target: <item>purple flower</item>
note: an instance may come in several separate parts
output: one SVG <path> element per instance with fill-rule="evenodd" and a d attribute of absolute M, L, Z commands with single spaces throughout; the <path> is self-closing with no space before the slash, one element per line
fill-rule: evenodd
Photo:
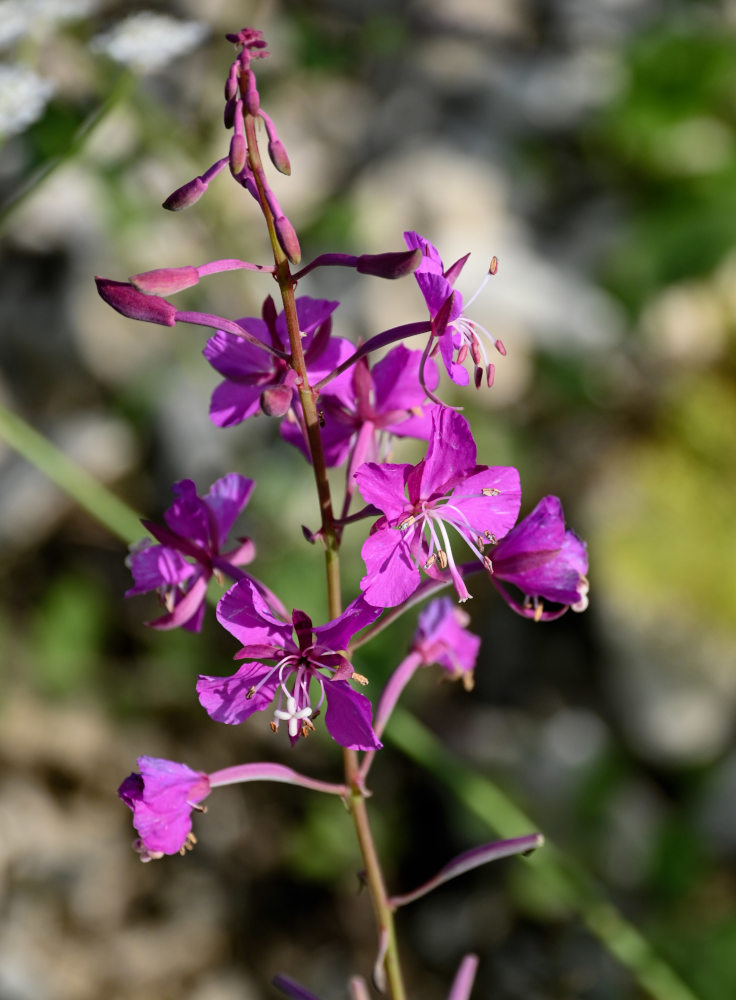
<path fill-rule="evenodd" d="M 203 355 L 225 379 L 213 392 L 210 409 L 211 420 L 219 427 L 234 426 L 259 412 L 263 393 L 278 388 L 289 390 L 280 408 L 280 416 L 288 410 L 292 392 L 297 382 L 297 375 L 286 360 L 267 353 L 233 333 L 218 330 L 204 348 Z M 354 351 L 354 347 L 344 339 L 330 337 L 331 323 L 330 316 L 340 303 L 303 296 L 296 299 L 297 314 L 309 380 L 316 382 L 330 373 Z M 238 320 L 238 325 L 262 342 L 281 351 L 291 352 L 284 312 L 277 316 L 273 301 L 269 296 L 264 304 L 263 318 L 246 317 Z"/>
<path fill-rule="evenodd" d="M 467 630 L 470 616 L 447 596 L 431 601 L 419 616 L 417 629 L 412 645 L 412 651 L 419 655 L 421 665 L 427 666 L 437 664 L 449 672 L 453 678 L 462 677 L 464 686 L 469 690 L 472 686 L 472 676 L 481 642 L 480 638 Z"/>
<path fill-rule="evenodd" d="M 247 503 L 255 484 L 252 480 L 232 473 L 214 482 L 205 496 L 198 496 L 194 482 L 187 479 L 173 484 L 176 500 L 164 515 L 167 528 L 146 520 L 142 522 L 160 544 L 154 544 L 147 538 L 133 547 L 128 561 L 134 580 L 134 586 L 125 593 L 127 598 L 157 589 L 167 609 L 167 614 L 147 624 L 154 628 L 167 629 L 181 626 L 190 631 L 200 631 L 202 623 L 207 585 L 213 574 L 224 574 L 235 580 L 248 576 L 237 566 L 248 564 L 254 558 L 255 547 L 249 539 L 240 537 L 238 547 L 226 552 L 221 551 L 231 527 Z"/>
<path fill-rule="evenodd" d="M 489 387 L 492 383 L 495 366 L 490 362 L 484 345 L 477 333 L 483 334 L 496 350 L 503 354 L 505 350 L 500 342 L 493 339 L 488 331 L 475 321 L 468 319 L 464 312 L 462 294 L 455 289 L 454 285 L 469 255 L 461 258 L 446 270 L 436 247 L 414 231 L 404 232 L 405 242 L 410 249 L 420 248 L 424 258 L 414 273 L 418 284 L 427 305 L 432 323 L 432 338 L 436 338 L 439 349 L 449 376 L 458 385 L 468 385 L 469 377 L 463 363 L 469 353 L 475 365 L 475 383 L 478 388 L 485 373 Z M 481 285 L 474 294 L 468 304 L 476 298 L 495 269 L 495 257 Z"/>
<path fill-rule="evenodd" d="M 543 498 L 531 513 L 516 525 L 496 547 L 492 553 L 491 579 L 508 604 L 523 616 L 537 620 L 548 620 L 558 617 L 570 607 L 575 611 L 584 611 L 588 604 L 588 582 L 586 578 L 588 563 L 585 543 L 572 531 L 566 531 L 561 503 L 557 497 L 548 496 Z M 525 595 L 522 603 L 514 599 L 501 584 L 500 579 L 509 582 Z M 547 610 L 544 605 L 545 600 L 564 607 Z"/>
<path fill-rule="evenodd" d="M 356 674 L 343 651 L 355 633 L 376 620 L 382 611 L 357 598 L 338 618 L 315 628 L 305 612 L 294 610 L 289 623 L 274 614 L 250 581 L 242 581 L 231 588 L 218 603 L 217 618 L 244 645 L 235 658 L 251 660 L 230 677 L 199 676 L 197 687 L 200 702 L 213 719 L 228 724 L 242 723 L 254 712 L 264 710 L 276 700 L 272 729 L 277 730 L 281 722 L 285 722 L 292 745 L 314 728 L 312 721 L 326 700 L 325 724 L 332 737 L 348 749 L 365 750 L 381 747 L 371 725 L 372 711 L 370 701 L 351 687 L 347 680 L 353 678 L 364 684 L 365 679 Z M 312 703 L 311 689 L 315 690 L 316 704 Z"/>
<path fill-rule="evenodd" d="M 448 528 L 460 536 L 483 565 L 490 569 L 490 562 L 483 552 L 485 544 L 493 544 L 513 527 L 520 505 L 520 484 L 517 470 L 511 467 L 476 466 L 476 446 L 466 420 L 457 411 L 439 406 L 432 414 L 432 434 L 425 459 L 417 465 L 366 463 L 354 474 L 366 502 L 374 504 L 384 515 L 374 525 L 362 549 L 367 571 L 361 582 L 364 597 L 371 604 L 386 607 L 396 606 L 409 597 L 421 583 L 420 566 L 432 577 L 442 579 L 444 570 L 448 570 L 461 602 L 470 596 L 453 557 Z"/>
<path fill-rule="evenodd" d="M 166 854 L 185 853 L 197 842 L 192 832 L 191 813 L 193 809 L 205 810 L 197 805 L 211 792 L 207 774 L 194 771 L 184 764 L 142 755 L 137 761 L 140 771 L 132 773 L 122 782 L 118 790 L 119 796 L 133 812 L 133 823 L 139 835 L 135 845 L 143 861 L 157 859 Z"/>
<path fill-rule="evenodd" d="M 352 449 L 351 466 L 354 470 L 365 461 L 378 461 L 382 442 L 390 435 L 428 440 L 431 432 L 430 413 L 435 404 L 426 404 L 426 393 L 419 383 L 420 351 L 411 351 L 399 344 L 371 369 L 366 358 L 361 359 L 347 372 L 335 379 L 320 395 L 318 405 L 324 416 L 322 438 L 327 466 L 341 466 Z M 281 426 L 282 436 L 310 457 L 303 433 L 297 423 L 285 421 Z M 427 365 L 426 382 L 431 391 L 439 382 L 436 366 L 431 360 Z"/>

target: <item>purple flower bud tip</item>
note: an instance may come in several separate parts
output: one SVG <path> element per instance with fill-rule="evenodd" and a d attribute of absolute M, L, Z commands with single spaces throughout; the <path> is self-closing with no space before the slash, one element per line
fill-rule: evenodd
<path fill-rule="evenodd" d="M 283 144 L 280 140 L 276 139 L 268 143 L 268 151 L 271 161 L 278 171 L 287 176 L 291 174 L 291 164 Z"/>
<path fill-rule="evenodd" d="M 224 127 L 229 130 L 233 127 L 234 123 L 236 105 L 237 105 L 236 99 L 226 101 L 224 108 L 223 119 Z"/>
<path fill-rule="evenodd" d="M 186 208 L 198 201 L 207 189 L 208 185 L 199 177 L 197 177 L 178 188 L 163 202 L 163 208 L 170 211 L 178 211 Z"/>
<path fill-rule="evenodd" d="M 300 247 L 296 233 L 289 220 L 284 216 L 279 216 L 274 221 L 274 225 L 280 246 L 292 264 L 298 264 L 301 258 L 301 252 Z"/>
<path fill-rule="evenodd" d="M 260 397 L 260 407 L 263 413 L 267 416 L 281 418 L 288 412 L 292 399 L 292 389 L 284 385 L 269 388 L 263 391 Z"/>
<path fill-rule="evenodd" d="M 411 250 L 378 254 L 366 254 L 359 256 L 356 269 L 359 273 L 372 275 L 387 279 L 396 279 L 414 272 L 421 263 L 423 258 L 421 248 Z"/>
<path fill-rule="evenodd" d="M 233 175 L 237 176 L 245 168 L 247 148 L 244 136 L 236 133 L 232 136 L 229 153 L 230 169 Z"/>
<path fill-rule="evenodd" d="M 177 309 L 166 300 L 155 295 L 146 295 L 130 284 L 97 277 L 95 279 L 98 291 L 102 299 L 114 309 L 126 317 L 167 326 L 174 326 L 176 322 Z"/>
<path fill-rule="evenodd" d="M 131 276 L 130 281 L 138 290 L 147 294 L 167 295 L 172 294 L 197 284 L 199 280 L 199 275 L 197 269 L 191 265 L 177 268 L 162 268 L 141 273 Z"/>

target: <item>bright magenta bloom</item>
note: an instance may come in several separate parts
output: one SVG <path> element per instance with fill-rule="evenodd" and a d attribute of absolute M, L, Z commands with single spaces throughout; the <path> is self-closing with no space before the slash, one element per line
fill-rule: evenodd
<path fill-rule="evenodd" d="M 491 579 L 510 607 L 523 616 L 537 620 L 548 620 L 558 617 L 570 607 L 576 611 L 584 611 L 588 606 L 587 555 L 585 543 L 573 532 L 565 529 L 565 521 L 561 503 L 557 497 L 547 496 L 542 499 L 532 512 L 510 531 L 491 553 L 492 561 Z M 502 579 L 522 591 L 523 601 L 516 600 L 500 583 Z M 544 604 L 545 600 L 559 606 L 548 610 Z"/>
<path fill-rule="evenodd" d="M 432 413 L 433 431 L 425 459 L 417 465 L 365 463 L 354 475 L 365 500 L 384 513 L 375 524 L 361 551 L 368 571 L 360 583 L 368 603 L 384 607 L 396 606 L 409 597 L 421 583 L 420 567 L 431 576 L 442 580 L 445 570 L 449 572 L 461 602 L 471 596 L 457 567 L 451 546 L 450 531 L 459 536 L 487 569 L 491 564 L 482 549 L 507 533 L 516 521 L 521 499 L 519 476 L 516 468 L 480 466 L 476 464 L 476 446 L 467 422 L 459 413 L 446 407 L 439 407 Z"/>
<path fill-rule="evenodd" d="M 238 325 L 259 341 L 286 354 L 284 358 L 269 354 L 236 334 L 219 330 L 207 343 L 203 352 L 205 358 L 226 379 L 214 390 L 210 410 L 211 421 L 221 427 L 232 427 L 260 412 L 263 393 L 283 386 L 286 391 L 281 416 L 288 410 L 297 376 L 286 360 L 290 351 L 287 327 L 283 311 L 278 316 L 270 296 L 264 305 L 263 318 L 245 317 L 237 321 Z M 303 296 L 295 299 L 306 365 L 310 381 L 315 383 L 329 374 L 353 353 L 354 347 L 345 339 L 330 337 L 331 315 L 339 303 L 335 301 L 319 300 Z"/>
<path fill-rule="evenodd" d="M 249 538 L 240 538 L 234 549 L 222 553 L 229 532 L 237 517 L 246 505 L 255 485 L 254 481 L 232 473 L 212 483 L 208 493 L 202 497 L 198 496 L 194 482 L 187 479 L 174 484 L 175 502 L 164 514 L 167 527 L 143 519 L 143 524 L 160 544 L 156 545 L 146 539 L 133 547 L 128 561 L 134 580 L 134 586 L 125 593 L 127 598 L 157 589 L 167 609 L 167 614 L 147 624 L 157 629 L 168 629 L 180 626 L 193 632 L 201 629 L 207 585 L 213 574 L 220 573 L 236 580 L 250 577 L 238 567 L 250 563 L 255 556 L 255 547 Z M 272 598 L 261 583 L 259 587 Z"/>
<path fill-rule="evenodd" d="M 348 749 L 365 750 L 381 747 L 371 725 L 372 711 L 369 699 L 354 690 L 348 682 L 355 673 L 344 652 L 354 634 L 376 620 L 382 611 L 358 597 L 338 618 L 315 628 L 305 612 L 294 610 L 289 623 L 277 617 L 251 582 L 243 581 L 230 589 L 219 602 L 217 614 L 219 622 L 244 645 L 235 658 L 252 660 L 230 677 L 199 676 L 197 687 L 200 702 L 213 719 L 228 724 L 240 724 L 255 712 L 265 710 L 275 701 L 273 730 L 285 721 L 292 746 L 314 726 L 311 721 L 326 701 L 325 724 L 331 736 Z M 312 689 L 316 695 L 316 704 L 312 704 Z"/>
<path fill-rule="evenodd" d="M 137 762 L 141 772 L 133 772 L 122 782 L 118 790 L 119 796 L 133 812 L 133 822 L 140 839 L 135 845 L 143 861 L 155 860 L 165 854 L 185 853 L 196 841 L 192 833 L 191 811 L 210 793 L 210 783 L 207 774 L 194 771 L 184 764 L 142 755 Z"/>

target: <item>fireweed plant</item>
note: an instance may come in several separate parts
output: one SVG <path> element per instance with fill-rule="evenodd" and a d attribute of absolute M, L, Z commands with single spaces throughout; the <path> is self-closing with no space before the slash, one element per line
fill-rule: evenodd
<path fill-rule="evenodd" d="M 143 521 L 153 538 L 134 547 L 128 560 L 134 583 L 127 596 L 157 590 L 165 612 L 150 623 L 154 628 L 200 630 L 206 609 L 205 596 L 210 578 L 233 583 L 217 603 L 217 620 L 241 645 L 234 658 L 243 664 L 230 676 L 200 676 L 196 688 L 201 705 L 214 721 L 234 726 L 255 716 L 295 747 L 312 732 L 341 746 L 344 774 L 338 783 L 322 782 L 280 763 L 250 762 L 207 773 L 176 762 L 141 755 L 137 770 L 122 782 L 118 794 L 133 812 L 137 851 L 145 862 L 193 848 L 192 812 L 204 812 L 203 801 L 220 786 L 254 780 L 291 783 L 342 799 L 352 817 L 377 925 L 377 956 L 372 975 L 374 986 L 397 1000 L 405 998 L 394 924 L 395 911 L 456 875 L 494 859 L 531 850 L 543 843 L 538 834 L 480 846 L 452 860 L 430 881 L 404 896 L 389 893 L 372 837 L 367 807 L 369 771 L 394 705 L 417 669 L 438 667 L 470 691 L 480 640 L 467 629 L 468 578 L 476 574 L 491 582 L 514 611 L 537 622 L 587 606 L 586 545 L 566 527 L 560 501 L 548 495 L 520 522 L 521 491 L 517 469 L 479 463 L 471 428 L 461 412 L 444 404 L 438 394 L 442 369 L 457 386 L 491 387 L 495 371 L 488 352 L 506 353 L 502 344 L 471 318 L 456 285 L 467 256 L 446 267 L 434 245 L 415 232 L 405 232 L 406 250 L 377 254 L 325 253 L 303 267 L 297 234 L 270 188 L 260 153 L 264 140 L 272 166 L 289 175 L 290 163 L 273 121 L 261 107 L 253 63 L 268 54 L 260 31 L 247 28 L 226 37 L 237 49 L 225 83 L 224 125 L 232 133 L 227 154 L 167 198 L 163 207 L 177 212 L 198 202 L 217 174 L 227 171 L 263 213 L 275 263 L 256 264 L 233 258 L 139 273 L 126 282 L 96 279 L 101 298 L 126 317 L 167 326 L 192 324 L 213 329 L 203 355 L 223 378 L 211 397 L 210 418 L 219 427 L 232 427 L 262 414 L 280 420 L 283 441 L 299 449 L 312 466 L 322 524 L 307 537 L 324 551 L 329 622 L 315 624 L 302 609 L 287 610 L 268 586 L 244 570 L 256 556 L 253 541 L 229 536 L 255 485 L 237 472 L 222 476 L 201 497 L 190 479 L 174 484 L 175 503 L 164 513 L 165 526 Z M 427 308 L 423 319 L 379 333 L 357 347 L 331 332 L 339 303 L 301 295 L 301 280 L 317 267 L 349 267 L 373 280 L 414 276 Z M 267 294 L 259 316 L 237 319 L 177 309 L 168 297 L 213 273 L 236 269 L 257 272 L 277 283 L 279 304 Z M 353 667 L 354 652 L 380 629 L 427 598 L 411 646 L 372 706 L 367 680 Z M 344 531 L 363 531 L 361 588 L 343 609 L 340 582 L 340 545 Z M 389 462 L 393 437 L 411 437 L 426 443 L 425 457 L 415 465 Z M 448 996 L 452 1000 L 468 1000 L 478 960 L 470 954 L 462 962 Z M 345 467 L 344 496 L 336 508 L 326 470 Z M 281 974 L 274 983 L 288 997 L 314 997 L 304 986 Z M 354 1000 L 369 997 L 365 979 L 355 976 L 348 986 Z M 365 504 L 351 513 L 358 492 Z"/>

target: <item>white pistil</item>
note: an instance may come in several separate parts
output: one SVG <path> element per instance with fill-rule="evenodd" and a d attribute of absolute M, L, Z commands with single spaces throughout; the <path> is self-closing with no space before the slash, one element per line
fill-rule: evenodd
<path fill-rule="evenodd" d="M 274 715 L 276 720 L 288 722 L 288 730 L 290 738 L 295 738 L 300 732 L 302 725 L 312 714 L 312 709 L 309 705 L 297 710 L 295 697 L 287 697 L 286 710 L 276 709 Z"/>

